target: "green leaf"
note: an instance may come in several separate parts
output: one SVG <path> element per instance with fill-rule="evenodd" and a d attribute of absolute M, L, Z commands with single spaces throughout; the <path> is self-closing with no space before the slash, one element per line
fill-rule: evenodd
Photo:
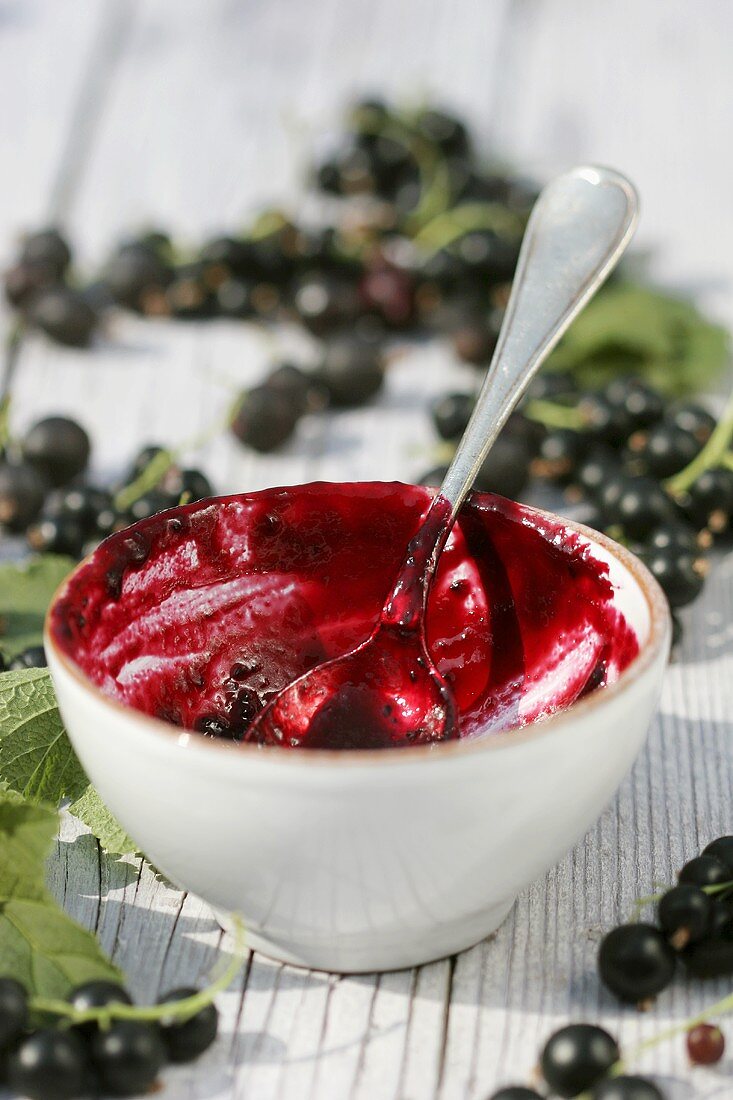
<path fill-rule="evenodd" d="M 45 801 L 56 805 L 65 797 L 73 799 L 80 797 L 87 787 L 88 781 L 68 738 L 61 719 L 49 673 L 46 669 L 31 669 L 0 674 L 0 779 L 30 801 Z"/>
<path fill-rule="evenodd" d="M 573 370 L 582 386 L 592 388 L 601 386 L 619 373 L 628 372 L 644 375 L 651 384 L 670 395 L 698 392 L 706 387 L 727 363 L 729 356 L 729 336 L 725 329 L 712 323 L 700 313 L 692 302 L 634 283 L 621 283 L 605 288 L 581 313 L 549 360 L 549 369 Z"/>
<path fill-rule="evenodd" d="M 99 841 L 105 851 L 112 856 L 138 852 L 138 847 L 125 831 L 102 800 L 94 786 L 90 784 L 82 796 L 69 806 L 69 812 L 81 820 Z"/>
<path fill-rule="evenodd" d="M 57 588 L 75 565 L 73 559 L 49 554 L 38 556 L 21 565 L 7 564 L 0 566 L 0 650 L 6 658 L 10 658 L 29 646 L 41 644 L 46 611 Z"/>
<path fill-rule="evenodd" d="M 58 827 L 58 814 L 52 807 L 24 802 L 14 793 L 0 792 L 0 974 L 13 977 L 20 981 L 36 996 L 63 998 L 75 984 L 95 978 L 119 979 L 119 972 L 105 956 L 94 936 L 70 919 L 56 903 L 45 886 L 45 864 Z"/>

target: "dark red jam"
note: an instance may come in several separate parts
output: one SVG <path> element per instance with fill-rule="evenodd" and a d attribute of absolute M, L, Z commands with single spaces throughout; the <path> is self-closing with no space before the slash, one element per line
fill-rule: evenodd
<path fill-rule="evenodd" d="M 58 644 L 106 694 L 145 713 L 206 735 L 243 740 L 255 715 L 277 692 L 317 664 L 343 654 L 369 636 L 393 587 L 408 544 L 430 506 L 431 490 L 397 483 L 316 484 L 204 501 L 155 516 L 109 538 L 76 573 L 52 613 L 51 629 Z M 441 556 L 427 603 L 427 649 L 456 699 L 459 736 L 510 729 L 548 715 L 616 679 L 639 651 L 636 635 L 615 607 L 606 566 L 579 535 L 523 506 L 488 494 L 474 494 L 467 502 Z M 325 739 L 314 726 L 304 747 L 377 748 L 371 724 L 350 723 L 340 743 L 333 733 L 340 723 L 329 722 Z"/>

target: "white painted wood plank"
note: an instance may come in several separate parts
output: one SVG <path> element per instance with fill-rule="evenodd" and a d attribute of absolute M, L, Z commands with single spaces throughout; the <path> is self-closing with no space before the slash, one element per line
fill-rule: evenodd
<path fill-rule="evenodd" d="M 244 218 L 259 201 L 298 201 L 294 162 L 351 87 L 433 94 L 470 112 L 482 133 L 523 164 L 556 167 L 578 159 L 599 159 L 627 169 L 642 188 L 645 210 L 640 241 L 661 246 L 655 269 L 668 281 L 709 282 L 705 299 L 718 314 L 733 320 L 725 283 L 731 278 L 730 154 L 727 133 L 733 79 L 728 57 L 733 18 L 724 0 L 708 0 L 703 13 L 679 0 L 535 3 L 441 5 L 417 0 L 254 4 L 152 0 L 135 12 L 82 171 L 66 199 L 82 252 L 91 264 L 131 222 L 159 221 L 195 243 L 200 233 Z M 422 968 L 414 975 L 336 979 L 256 960 L 222 999 L 223 1037 L 202 1063 L 166 1074 L 167 1096 L 332 1100 L 377 1095 L 403 1100 L 483 1100 L 498 1082 L 528 1078 L 544 1037 L 566 1018 L 602 1020 L 628 1045 L 723 994 L 724 983 L 693 987 L 679 981 L 644 1018 L 620 1009 L 600 989 L 594 973 L 598 940 L 656 880 L 664 881 L 712 836 L 730 830 L 733 563 L 724 561 L 691 612 L 681 661 L 670 670 L 648 747 L 615 803 L 571 856 L 525 893 L 496 937 L 458 958 Z M 158 438 L 175 443 L 220 415 L 234 386 L 250 385 L 265 368 L 272 349 L 247 326 L 185 327 L 124 319 L 116 322 L 107 347 L 91 357 L 32 342 L 24 356 L 15 415 L 18 427 L 50 410 L 82 411 L 95 430 L 97 470 L 111 477 L 136 446 Z M 422 409 L 432 395 L 469 380 L 434 347 L 419 347 L 391 369 L 386 397 L 370 409 L 309 422 L 282 456 L 250 456 L 223 437 L 206 449 L 206 462 L 222 491 L 318 477 L 412 477 L 430 464 L 431 434 Z M 174 891 L 135 861 L 98 861 L 95 845 L 68 822 L 50 871 L 52 888 L 127 969 L 138 996 L 154 998 L 168 985 L 202 978 L 219 936 L 207 907 Z M 60 169 L 64 139 L 55 132 L 37 164 L 23 152 L 15 170 L 28 187 L 0 183 L 8 223 L 41 217 Z M 62 34 L 61 5 L 28 4 L 47 29 L 21 31 L 37 57 L 51 59 Z M 680 1079 L 688 1076 L 681 1041 L 651 1053 L 642 1065 Z M 23 118 L 50 118 L 47 77 L 27 89 Z M 694 1095 L 723 1095 L 727 1078 L 720 1072 L 695 1072 Z M 74 72 L 57 100 L 72 107 Z M 21 132 L 0 121 L 0 142 Z M 672 1082 L 672 1100 L 691 1095 Z"/>

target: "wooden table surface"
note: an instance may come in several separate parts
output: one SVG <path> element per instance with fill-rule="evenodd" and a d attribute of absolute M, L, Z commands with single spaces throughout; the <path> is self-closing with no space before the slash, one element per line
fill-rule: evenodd
<path fill-rule="evenodd" d="M 586 159 L 616 165 L 637 181 L 644 205 L 639 247 L 651 250 L 653 271 L 669 285 L 695 286 L 713 314 L 733 325 L 730 112 L 733 101 L 733 11 L 725 0 L 455 0 L 9 0 L 0 0 L 0 254 L 10 257 L 17 230 L 59 219 L 76 241 L 82 263 L 97 264 L 118 236 L 133 225 L 160 224 L 193 244 L 209 231 L 231 228 L 264 203 L 282 202 L 297 210 L 303 164 L 352 92 L 375 90 L 408 98 L 430 96 L 469 115 L 484 145 L 542 174 Z M 655 882 L 668 882 L 682 862 L 715 836 L 731 830 L 733 659 L 733 559 L 721 561 L 691 612 L 680 659 L 670 668 L 648 744 L 615 802 L 572 853 L 524 894 L 496 936 L 459 956 L 409 972 L 345 978 L 305 972 L 253 955 L 222 1000 L 221 1040 L 199 1063 L 165 1073 L 164 1096 L 277 1100 L 482 1100 L 501 1082 L 526 1079 L 545 1035 L 569 1018 L 603 1021 L 629 1045 L 725 994 L 726 983 L 690 987 L 679 979 L 646 1016 L 622 1010 L 601 990 L 594 970 L 598 941 Z M 270 338 L 243 324 L 185 325 L 118 319 L 95 354 L 75 353 L 29 338 L 21 350 L 12 422 L 19 429 L 46 412 L 69 411 L 94 429 L 96 472 L 111 477 L 140 444 L 159 440 L 173 444 L 217 418 L 236 388 L 258 378 L 271 358 L 295 345 L 290 332 Z M 96 931 L 140 998 L 155 998 L 164 988 L 204 978 L 222 938 L 206 904 L 171 888 L 139 860 L 112 861 L 100 855 L 96 842 L 67 821 L 51 865 L 52 887 L 71 913 Z M 391 373 L 387 393 L 374 407 L 307 423 L 284 454 L 258 458 L 220 437 L 199 456 L 221 492 L 317 478 L 412 478 L 431 462 L 426 402 L 463 378 L 443 348 L 417 348 Z M 658 1073 L 671 1100 L 733 1096 L 732 1056 L 715 1071 L 689 1073 L 680 1039 L 650 1053 L 639 1066 Z"/>

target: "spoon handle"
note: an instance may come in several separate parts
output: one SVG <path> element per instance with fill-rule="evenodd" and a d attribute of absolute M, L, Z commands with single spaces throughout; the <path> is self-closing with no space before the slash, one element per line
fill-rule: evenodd
<path fill-rule="evenodd" d="M 632 184 L 619 173 L 605 167 L 581 166 L 559 176 L 543 189 L 532 211 L 522 243 L 513 285 L 494 356 L 471 418 L 441 487 L 440 495 L 449 501 L 454 518 L 507 418 L 545 358 L 618 261 L 634 233 L 638 217 L 638 196 Z"/>

